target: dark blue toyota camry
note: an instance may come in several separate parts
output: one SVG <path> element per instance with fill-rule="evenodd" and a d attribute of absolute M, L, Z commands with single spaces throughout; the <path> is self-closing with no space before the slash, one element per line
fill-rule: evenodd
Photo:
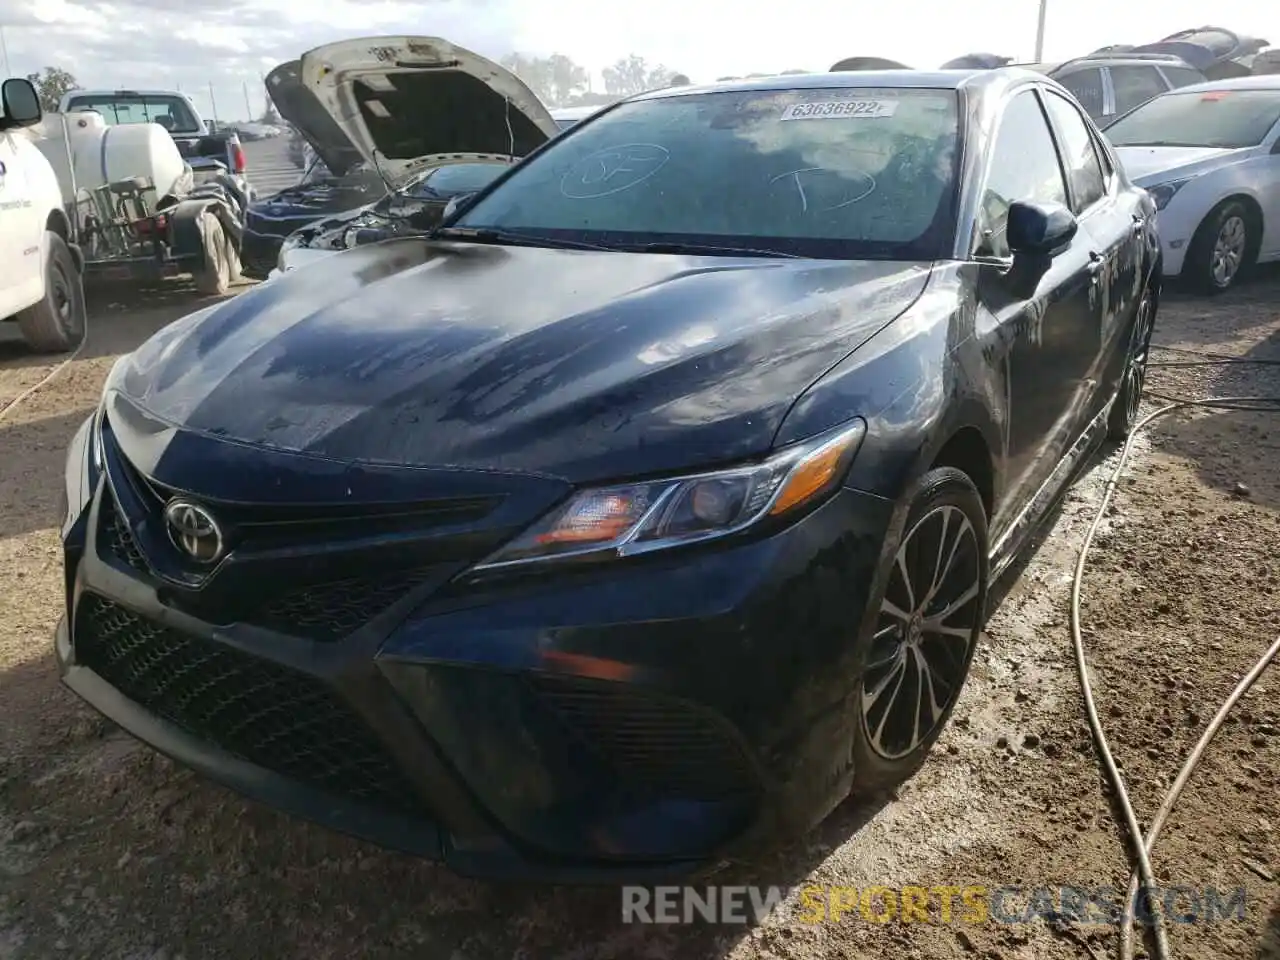
<path fill-rule="evenodd" d="M 605 883 L 701 873 L 810 827 L 849 794 L 882 790 L 913 774 L 946 722 L 968 671 L 993 583 L 1096 443 L 1125 436 L 1135 421 L 1161 276 L 1153 207 L 1069 93 L 1039 73 L 1000 71 L 839 73 L 657 91 L 603 110 L 515 165 L 429 232 L 351 249 L 187 316 L 120 360 L 68 453 L 64 534 L 67 602 L 55 645 L 66 685 L 142 741 L 243 794 L 337 829 L 486 877 Z M 388 80 L 362 88 L 357 76 L 351 98 L 374 124 Z"/>

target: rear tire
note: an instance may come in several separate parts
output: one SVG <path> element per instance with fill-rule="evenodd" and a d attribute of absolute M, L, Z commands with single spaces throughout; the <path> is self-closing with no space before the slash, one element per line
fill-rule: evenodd
<path fill-rule="evenodd" d="M 1252 214 L 1241 201 L 1230 200 L 1211 211 L 1197 229 L 1192 239 L 1181 274 L 1181 280 L 1190 290 L 1206 295 L 1217 295 L 1232 287 L 1252 264 L 1261 236 Z"/>
<path fill-rule="evenodd" d="M 84 339 L 86 328 L 86 305 L 82 278 L 70 249 L 64 239 L 54 231 L 46 231 L 44 241 L 44 299 L 17 314 L 16 318 L 24 340 L 34 350 L 41 353 L 65 352 L 77 348 Z"/>
<path fill-rule="evenodd" d="M 1108 439 L 1119 443 L 1127 440 L 1137 422 L 1149 356 L 1150 343 L 1156 318 L 1156 299 L 1149 288 L 1143 294 L 1139 302 L 1120 384 L 1108 418 Z"/>
<path fill-rule="evenodd" d="M 989 576 L 987 517 L 981 495 L 969 476 L 953 467 L 938 467 L 926 473 L 911 500 L 901 538 L 876 580 L 878 585 L 862 621 L 859 637 L 861 673 L 855 692 L 855 714 L 852 764 L 855 774 L 851 795 L 873 794 L 893 788 L 916 773 L 945 727 L 968 673 L 985 619 Z"/>
<path fill-rule="evenodd" d="M 223 296 L 228 292 L 233 272 L 229 259 L 231 253 L 223 227 L 214 214 L 206 212 L 202 215 L 203 263 L 192 270 L 193 283 L 199 293 L 209 296 Z"/>

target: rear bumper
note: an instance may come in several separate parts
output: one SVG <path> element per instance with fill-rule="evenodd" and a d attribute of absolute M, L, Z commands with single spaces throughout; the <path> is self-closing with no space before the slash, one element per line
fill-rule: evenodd
<path fill-rule="evenodd" d="M 856 633 L 882 548 L 892 504 L 848 489 L 796 524 L 765 540 L 532 581 L 455 590 L 429 583 L 342 636 L 313 641 L 255 622 L 214 623 L 175 605 L 165 584 L 110 523 L 112 496 L 102 477 L 91 485 L 69 464 L 65 550 L 69 610 L 57 633 L 57 658 L 65 685 L 131 734 L 196 771 L 259 802 L 371 842 L 445 863 L 461 874 L 489 879 L 573 883 L 660 882 L 712 872 L 822 818 L 848 791 Z"/>

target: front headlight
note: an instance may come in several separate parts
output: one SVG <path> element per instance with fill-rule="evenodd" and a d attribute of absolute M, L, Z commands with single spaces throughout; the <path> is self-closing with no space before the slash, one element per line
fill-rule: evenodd
<path fill-rule="evenodd" d="M 1175 195 L 1192 178 L 1185 178 L 1154 185 L 1146 189 L 1154 200 L 1157 211 L 1163 210 Z"/>
<path fill-rule="evenodd" d="M 476 566 L 477 571 L 554 560 L 624 557 L 733 535 L 769 518 L 781 518 L 812 505 L 833 491 L 840 483 L 866 432 L 865 422 L 857 420 L 834 431 L 787 448 L 762 463 L 688 476 L 581 490 L 539 522 Z"/>

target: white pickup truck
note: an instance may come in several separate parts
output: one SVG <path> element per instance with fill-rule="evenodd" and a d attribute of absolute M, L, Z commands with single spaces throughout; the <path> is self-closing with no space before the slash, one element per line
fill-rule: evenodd
<path fill-rule="evenodd" d="M 42 112 L 36 91 L 28 80 L 13 78 L 0 84 L 0 320 L 16 321 L 26 342 L 39 352 L 60 352 L 75 348 L 84 337 L 86 310 L 82 279 L 83 259 L 72 240 L 73 234 L 63 206 L 62 191 L 51 164 L 23 130 L 41 122 Z"/>

